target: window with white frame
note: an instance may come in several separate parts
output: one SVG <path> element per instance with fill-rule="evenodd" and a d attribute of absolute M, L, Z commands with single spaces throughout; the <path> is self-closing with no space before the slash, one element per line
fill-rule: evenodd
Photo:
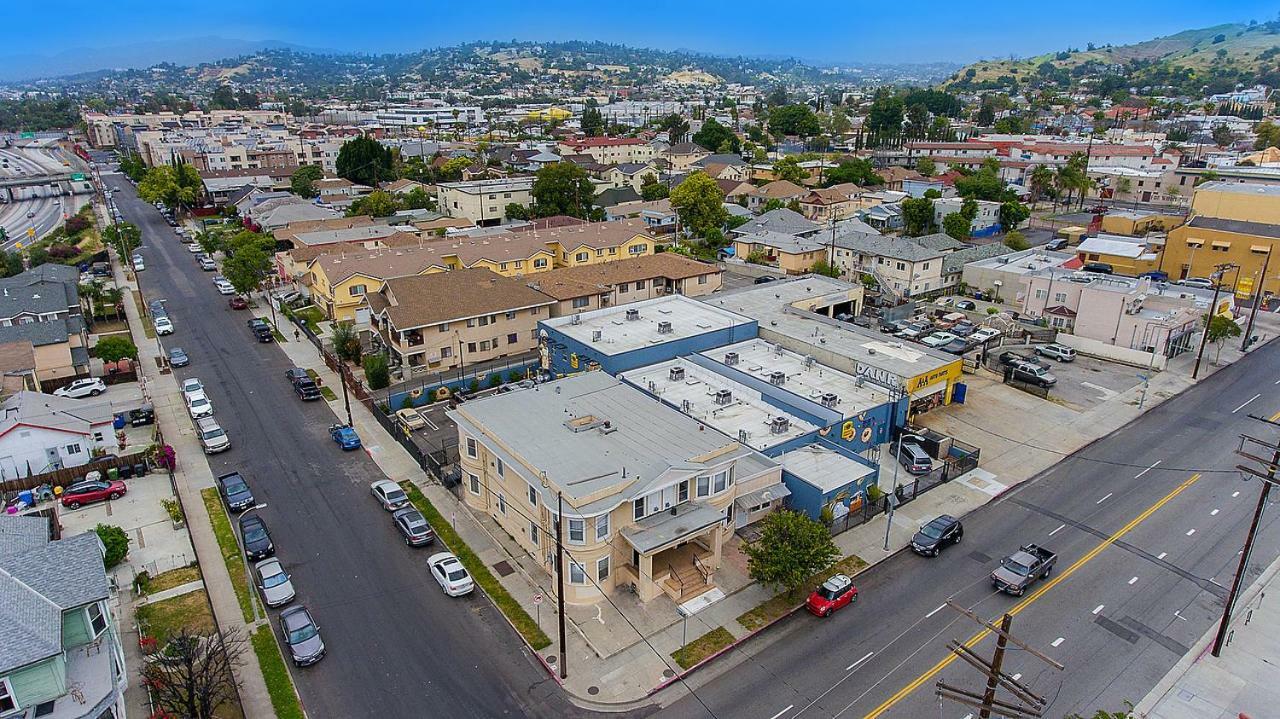
<path fill-rule="evenodd" d="M 107 629 L 107 621 L 102 609 L 100 602 L 95 602 L 86 608 L 87 616 L 92 633 L 95 638 L 102 634 Z"/>
<path fill-rule="evenodd" d="M 633 500 L 633 518 L 637 520 L 642 519 L 645 515 L 645 499 L 643 497 Z"/>
<path fill-rule="evenodd" d="M 1067 293 L 1059 292 L 1054 294 L 1054 301 L 1059 302 L 1065 302 L 1067 299 Z"/>
<path fill-rule="evenodd" d="M 11 687 L 6 678 L 0 678 L 0 716 L 15 711 L 19 708 L 15 698 Z"/>
<path fill-rule="evenodd" d="M 79 454 L 82 450 L 81 445 L 77 443 L 75 444 L 70 444 L 65 447 L 65 452 L 70 455 Z"/>
<path fill-rule="evenodd" d="M 727 470 L 726 471 L 722 471 L 714 475 L 714 493 L 718 494 L 724 491 L 727 487 L 729 474 Z"/>
<path fill-rule="evenodd" d="M 608 537 L 610 529 L 610 519 L 608 514 L 602 514 L 595 519 L 596 537 L 597 541 L 603 541 Z"/>
<path fill-rule="evenodd" d="M 506 502 L 505 496 L 500 491 L 497 495 L 498 509 L 500 513 L 504 515 L 507 513 Z"/>
<path fill-rule="evenodd" d="M 474 494 L 481 494 L 480 485 L 480 481 L 478 476 L 468 472 L 470 491 Z"/>
<path fill-rule="evenodd" d="M 678 484 L 678 502 L 686 502 L 689 498 L 689 484 L 687 481 L 683 481 Z"/>
<path fill-rule="evenodd" d="M 597 581 L 601 583 L 605 582 L 609 578 L 610 562 L 610 557 L 608 556 L 599 558 L 596 563 L 597 567 Z"/>
<path fill-rule="evenodd" d="M 529 525 L 529 536 L 532 543 L 536 548 L 540 545 L 540 531 L 536 522 L 530 520 Z"/>
<path fill-rule="evenodd" d="M 466 448 L 467 456 L 475 459 L 478 455 L 476 439 L 468 437 L 466 440 Z"/>
<path fill-rule="evenodd" d="M 583 308 L 589 306 L 590 301 L 590 297 L 581 297 L 577 298 L 572 298 L 572 307 L 575 309 Z"/>
<path fill-rule="evenodd" d="M 568 541 L 573 544 L 581 544 L 585 543 L 585 520 L 581 518 L 570 518 L 567 520 L 568 530 Z"/>
<path fill-rule="evenodd" d="M 570 583 L 579 585 L 586 584 L 586 577 L 584 568 L 580 563 L 571 561 L 570 564 Z"/>
<path fill-rule="evenodd" d="M 1047 294 L 1046 290 L 1042 289 L 1037 289 L 1035 292 L 1035 299 L 1044 299 Z"/>
<path fill-rule="evenodd" d="M 534 507 L 538 507 L 538 492 L 536 488 L 531 484 L 528 487 L 528 500 L 530 505 Z"/>
<path fill-rule="evenodd" d="M 705 497 L 710 495 L 711 480 L 710 477 L 703 476 L 697 478 L 697 488 L 696 497 Z"/>

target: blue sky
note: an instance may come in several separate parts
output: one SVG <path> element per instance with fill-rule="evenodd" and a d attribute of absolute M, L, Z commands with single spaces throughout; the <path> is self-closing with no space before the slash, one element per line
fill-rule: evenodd
<path fill-rule="evenodd" d="M 1224 22 L 1275 18 L 1276 3 L 1247 0 L 1123 0 L 1102 5 L 1034 2 L 966 2 L 918 0 L 914 3 L 816 0 L 806 3 L 748 0 L 732 2 L 671 2 L 667 0 L 568 2 L 518 0 L 383 2 L 351 2 L 347 0 L 221 0 L 214 2 L 116 0 L 103 3 L 44 4 L 30 0 L 11 0 L 5 11 L 7 32 L 1 55 L 45 55 L 83 47 L 98 48 L 211 36 L 247 40 L 278 40 L 318 48 L 372 52 L 403 51 L 483 39 L 592 39 L 668 49 L 691 49 L 720 54 L 791 56 L 820 61 L 970 61 L 978 58 L 1033 54 L 1088 43 L 1122 43 Z"/>

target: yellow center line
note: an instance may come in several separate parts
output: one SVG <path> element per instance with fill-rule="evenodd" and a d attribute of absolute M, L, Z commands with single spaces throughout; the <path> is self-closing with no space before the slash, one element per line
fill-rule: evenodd
<path fill-rule="evenodd" d="M 1072 576 L 1076 571 L 1099 555 L 1102 551 L 1116 542 L 1201 478 L 1201 473 L 1196 473 L 1154 504 L 1149 507 L 1119 530 L 1097 545 L 1068 568 L 1047 582 L 1008 611 L 1012 615 L 1016 615 L 1058 584 Z M 876 708 L 865 715 L 864 719 L 875 719 L 883 714 L 926 682 L 933 678 L 956 659 L 955 654 L 949 654 L 930 669 L 905 686 Z M 971 649 L 992 633 L 989 629 L 983 629 L 966 641 L 964 646 Z"/>

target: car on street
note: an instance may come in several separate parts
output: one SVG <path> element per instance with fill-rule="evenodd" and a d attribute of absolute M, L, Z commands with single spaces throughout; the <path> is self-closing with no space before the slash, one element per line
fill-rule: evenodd
<path fill-rule="evenodd" d="M 66 488 L 61 497 L 61 504 L 68 509 L 76 509 L 84 505 L 104 501 L 118 499 L 126 494 L 128 486 L 121 480 L 87 480 L 75 483 Z"/>
<path fill-rule="evenodd" d="M 404 507 L 393 512 L 393 522 L 404 538 L 405 543 L 410 546 L 422 546 L 432 543 L 435 537 L 434 532 L 421 513 L 415 507 Z"/>
<path fill-rule="evenodd" d="M 408 496 L 398 484 L 388 479 L 379 479 L 370 484 L 371 492 L 385 510 L 393 512 L 409 504 Z"/>
<path fill-rule="evenodd" d="M 330 426 L 329 431 L 331 438 L 345 451 L 359 449 L 361 446 L 360 438 L 353 428 L 347 425 L 336 424 Z"/>
<path fill-rule="evenodd" d="M 211 416 L 214 412 L 212 404 L 203 391 L 198 391 L 187 395 L 187 409 L 193 420 L 199 419 L 203 417 Z"/>
<path fill-rule="evenodd" d="M 190 359 L 183 349 L 179 347 L 175 347 L 168 350 L 167 354 L 169 363 L 171 367 L 182 367 L 190 364 Z"/>
<path fill-rule="evenodd" d="M 923 525 L 917 533 L 911 538 L 911 547 L 914 552 L 923 556 L 937 557 L 942 549 L 953 544 L 957 544 L 961 542 L 963 535 L 963 526 L 959 520 L 949 515 L 943 514 Z"/>
<path fill-rule="evenodd" d="M 100 395 L 107 390 L 106 384 L 99 378 L 84 378 L 75 380 L 53 392 L 55 396 L 70 398 L 81 398 Z"/>
<path fill-rule="evenodd" d="M 188 246 L 188 251 L 193 254 L 202 254 L 203 250 L 199 244 L 194 242 Z"/>
<path fill-rule="evenodd" d="M 207 256 L 199 259 L 199 265 L 202 270 L 211 272 L 217 270 L 217 266 L 214 260 Z"/>
<path fill-rule="evenodd" d="M 289 577 L 278 559 L 273 557 L 257 562 L 254 566 L 254 572 L 257 586 L 267 606 L 274 607 L 281 606 L 295 599 L 296 593 Z"/>
<path fill-rule="evenodd" d="M 157 318 L 167 316 L 166 301 L 162 299 L 157 299 L 149 301 L 148 305 L 148 309 L 152 316 Z"/>
<path fill-rule="evenodd" d="M 1056 562 L 1057 554 L 1035 544 L 1028 544 L 1020 547 L 1018 551 L 1002 559 L 1000 566 L 991 575 L 992 584 L 998 590 L 1014 596 L 1022 596 L 1030 586 L 1039 579 L 1049 577 Z"/>
<path fill-rule="evenodd" d="M 238 521 L 243 549 L 248 560 L 255 560 L 266 558 L 275 554 L 275 548 L 265 521 L 255 514 L 246 516 L 241 516 Z"/>
<path fill-rule="evenodd" d="M 1026 363 L 1034 365 L 1042 364 L 1032 356 L 1024 355 L 1011 351 L 1004 351 L 999 356 L 999 360 L 1001 364 L 1010 366 L 1022 363 Z"/>
<path fill-rule="evenodd" d="M 242 297 L 238 296 L 234 296 L 229 299 L 228 304 L 232 310 L 242 310 L 248 308 L 248 302 Z"/>
<path fill-rule="evenodd" d="M 443 552 L 432 555 L 427 561 L 431 572 L 447 595 L 454 597 L 462 596 L 471 592 L 474 587 L 474 582 L 465 568 L 454 554 L 447 552 Z"/>
<path fill-rule="evenodd" d="M 426 421 L 416 409 L 407 407 L 396 412 L 396 418 L 401 427 L 408 431 L 414 431 L 424 429 L 428 426 Z"/>
<path fill-rule="evenodd" d="M 231 295 L 235 294 L 235 288 L 228 280 L 223 279 L 221 280 L 215 281 L 215 287 L 220 294 L 225 295 Z"/>
<path fill-rule="evenodd" d="M 153 319 L 153 326 L 157 335 L 168 335 L 174 333 L 174 326 L 171 320 L 166 316 L 155 316 Z"/>
<path fill-rule="evenodd" d="M 196 421 L 196 433 L 205 454 L 212 454 L 227 450 L 231 445 L 225 430 L 211 417 L 206 417 Z"/>
<path fill-rule="evenodd" d="M 141 271 L 145 269 L 145 261 L 143 256 L 139 254 L 132 255 L 131 262 L 135 271 Z"/>
<path fill-rule="evenodd" d="M 836 574 L 827 580 L 809 595 L 805 605 L 807 610 L 817 616 L 828 617 L 834 612 L 857 601 L 858 591 L 849 577 L 843 574 Z"/>
<path fill-rule="evenodd" d="M 322 399 L 322 394 L 317 384 L 311 378 L 307 377 L 294 381 L 292 384 L 295 392 L 302 401 L 312 401 Z"/>
<path fill-rule="evenodd" d="M 1174 284 L 1179 284 L 1188 287 L 1204 289 L 1213 289 L 1215 285 L 1211 279 L 1206 278 L 1190 277 L 1178 281 Z"/>
<path fill-rule="evenodd" d="M 323 659 L 326 649 L 319 633 L 319 628 L 304 605 L 295 605 L 283 611 L 279 619 L 281 632 L 285 643 L 296 666 L 301 667 L 313 665 Z"/>
<path fill-rule="evenodd" d="M 936 332 L 925 337 L 920 340 L 921 344 L 933 348 L 939 348 L 959 338 L 950 332 Z"/>
<path fill-rule="evenodd" d="M 271 327 L 266 321 L 260 318 L 255 317 L 248 320 L 247 324 L 251 331 L 259 342 L 272 342 L 274 339 Z"/>
<path fill-rule="evenodd" d="M 296 367 L 285 370 L 285 376 L 288 381 L 292 383 L 302 379 L 309 379 L 310 376 L 305 369 Z"/>
<path fill-rule="evenodd" d="M 1068 363 L 1074 361 L 1076 357 L 1076 352 L 1073 348 L 1057 343 L 1052 343 L 1036 347 L 1035 351 L 1037 355 L 1054 359 L 1060 362 Z"/>
<path fill-rule="evenodd" d="M 239 472 L 231 472 L 217 477 L 216 481 L 219 492 L 228 508 L 234 512 L 244 511 L 255 504 L 255 499 L 246 481 Z"/>
<path fill-rule="evenodd" d="M 200 379 L 195 377 L 183 380 L 181 387 L 182 392 L 185 398 L 196 392 L 203 392 L 204 387 Z"/>

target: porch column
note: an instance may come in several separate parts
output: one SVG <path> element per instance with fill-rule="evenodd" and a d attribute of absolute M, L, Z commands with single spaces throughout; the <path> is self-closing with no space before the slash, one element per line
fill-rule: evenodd
<path fill-rule="evenodd" d="M 653 560 L 652 555 L 641 555 L 640 557 L 640 563 L 638 569 L 639 576 L 638 581 L 638 595 L 642 601 L 648 601 L 662 592 L 654 582 L 652 566 Z"/>
<path fill-rule="evenodd" d="M 723 539 L 726 534 L 718 524 L 711 532 L 712 538 L 712 555 L 711 560 L 708 564 L 713 571 L 718 569 L 722 560 L 722 551 Z"/>

